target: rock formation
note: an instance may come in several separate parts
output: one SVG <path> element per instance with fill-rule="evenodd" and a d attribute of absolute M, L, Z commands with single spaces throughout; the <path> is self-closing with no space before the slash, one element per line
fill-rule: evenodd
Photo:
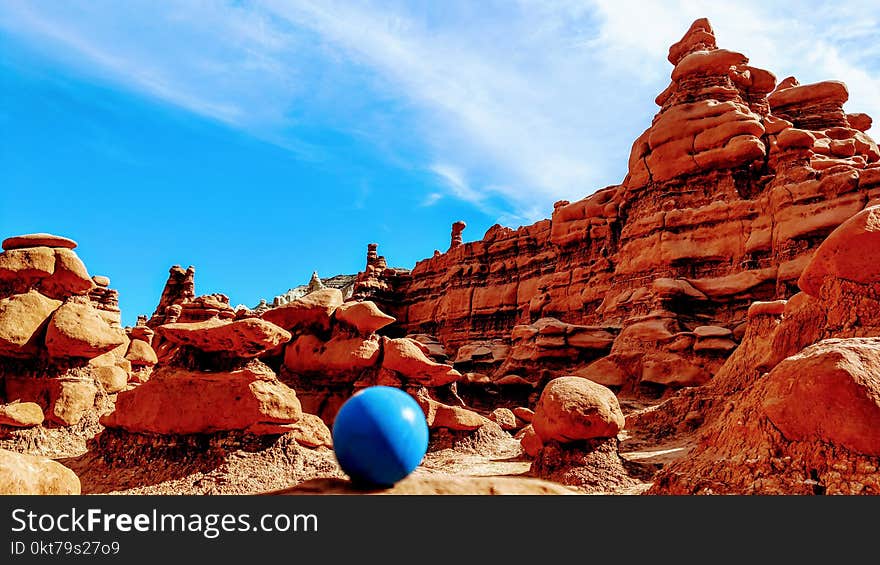
<path fill-rule="evenodd" d="M 867 243 L 880 233 L 880 206 L 869 207 L 847 220 L 821 244 L 799 278 L 802 291 L 786 301 L 754 304 L 749 311 L 748 328 L 740 348 L 729 358 L 711 384 L 675 397 L 628 424 L 667 433 L 696 410 L 702 424 L 697 430 L 697 445 L 690 455 L 661 472 L 651 492 L 662 493 L 835 494 L 880 494 L 880 294 L 880 264 L 873 260 L 878 246 Z"/>
<path fill-rule="evenodd" d="M 0 449 L 0 495 L 19 495 L 23 494 L 56 495 L 78 495 L 82 491 L 79 479 L 74 472 L 57 462 L 47 458 L 12 452 L 4 449 Z"/>
<path fill-rule="evenodd" d="M 0 397 L 6 404 L 0 404 L 0 431 L 6 429 L 13 438 L 23 429 L 38 426 L 54 427 L 93 424 L 106 401 L 112 402 L 112 395 L 127 386 L 132 368 L 125 356 L 130 342 L 120 325 L 116 291 L 109 289 L 109 278 L 89 276 L 85 266 L 75 253 L 76 243 L 67 238 L 46 234 L 31 234 L 5 239 L 0 257 L 0 381 L 3 385 Z M 44 436 L 37 434 L 33 442 Z"/>
<path fill-rule="evenodd" d="M 880 190 L 880 154 L 875 143 L 864 133 L 871 121 L 862 114 L 845 114 L 846 86 L 835 81 L 800 86 L 793 77 L 778 83 L 772 73 L 749 65 L 745 55 L 717 47 L 711 26 L 705 19 L 696 21 L 681 40 L 670 48 L 671 83 L 655 100 L 660 108 L 649 127 L 634 143 L 625 180 L 577 202 L 557 202 L 551 218 L 515 230 L 493 225 L 481 240 L 457 245 L 455 234 L 449 251 L 418 262 L 410 273 L 377 266 L 375 257 L 358 277 L 355 296 L 371 299 L 392 315 L 405 333 L 434 335 L 453 359 L 471 343 L 491 341 L 511 346 L 507 360 L 494 359 L 493 381 L 513 374 L 539 386 L 556 376 L 575 373 L 616 388 L 695 386 L 710 380 L 743 336 L 749 304 L 788 298 L 797 291 L 797 280 L 814 250 L 833 229 L 865 206 Z M 583 327 L 581 346 L 555 331 L 558 323 Z"/>
<path fill-rule="evenodd" d="M 421 472 L 454 472 L 463 461 L 484 456 L 483 465 L 532 475 L 590 492 L 713 493 L 880 494 L 880 151 L 868 134 L 871 117 L 844 111 L 848 89 L 836 80 L 805 85 L 752 66 L 743 54 L 718 47 L 710 22 L 700 18 L 670 50 L 671 84 L 655 99 L 660 110 L 632 147 L 625 179 L 578 202 L 556 202 L 551 218 L 515 230 L 495 225 L 480 240 L 463 243 L 464 221 L 452 224 L 449 248 L 407 269 L 391 268 L 374 243 L 368 245 L 365 269 L 354 277 L 318 278 L 255 308 L 231 307 L 225 294 L 195 295 L 194 268 L 173 267 L 154 314 L 123 330 L 116 296 L 107 277 L 89 276 L 70 239 L 39 233 L 6 239 L 0 261 L 0 446 L 21 451 L 48 451 L 41 437 L 53 429 L 89 441 L 86 454 L 57 450 L 81 479 L 49 460 L 33 460 L 0 449 L 0 492 L 79 492 L 190 492 L 255 492 L 323 476 L 294 490 L 339 489 L 329 427 L 342 403 L 361 388 L 376 385 L 398 386 L 417 399 L 431 430 L 431 444 Z M 471 488 L 566 492 L 535 481 L 505 484 L 490 480 L 456 481 L 447 491 Z M 441 492 L 451 480 L 414 477 L 397 492 Z M 145 460 L 151 461 L 149 483 L 135 470 Z"/>
<path fill-rule="evenodd" d="M 278 325 L 293 334 L 290 343 L 283 348 L 280 377 L 296 389 L 307 411 L 318 415 L 330 425 L 343 401 L 362 388 L 374 385 L 396 386 L 408 391 L 417 399 L 424 410 L 430 427 L 464 431 L 474 430 L 487 423 L 487 419 L 463 407 L 444 404 L 439 399 L 456 397 L 451 387 L 462 375 L 450 365 L 432 360 L 429 347 L 412 338 L 390 338 L 376 333 L 395 322 L 394 318 L 384 313 L 371 301 L 357 301 L 343 302 L 342 292 L 333 288 L 322 288 L 276 308 L 268 309 L 260 315 L 262 319 Z"/>
<path fill-rule="evenodd" d="M 531 470 L 532 474 L 564 484 L 577 486 L 590 491 L 606 491 L 634 484 L 619 456 L 617 434 L 624 426 L 624 417 L 616 397 L 610 389 L 582 377 L 568 376 L 551 380 L 544 389 L 537 404 L 529 430 L 521 436 L 524 451 L 535 458 Z"/>
<path fill-rule="evenodd" d="M 278 307 L 291 302 L 304 296 L 309 293 L 326 287 L 338 289 L 342 292 L 344 300 L 350 298 L 353 292 L 356 276 L 354 275 L 337 275 L 333 277 L 322 279 L 319 277 L 317 272 L 313 272 L 312 276 L 308 284 L 299 286 L 289 289 L 286 293 L 274 297 L 272 301 L 271 306 L 267 301 L 263 301 L 253 310 L 259 310 L 261 313 L 270 307 Z"/>

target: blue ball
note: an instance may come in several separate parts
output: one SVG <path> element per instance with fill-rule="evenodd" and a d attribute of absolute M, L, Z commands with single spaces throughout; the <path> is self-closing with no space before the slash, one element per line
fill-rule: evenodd
<path fill-rule="evenodd" d="M 346 401 L 340 409 L 333 424 L 332 436 L 335 455 L 342 469 L 354 482 L 369 486 L 391 486 L 411 473 L 421 462 L 427 450 L 429 433 L 425 417 L 418 403 L 408 394 L 400 389 L 384 386 L 374 386 L 362 390 Z"/>

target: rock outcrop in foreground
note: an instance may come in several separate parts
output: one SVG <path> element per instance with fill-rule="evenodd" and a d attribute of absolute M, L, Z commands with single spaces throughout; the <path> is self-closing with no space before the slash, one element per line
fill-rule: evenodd
<path fill-rule="evenodd" d="M 664 433 L 696 408 L 701 414 L 697 445 L 688 457 L 661 471 L 651 492 L 660 493 L 843 494 L 880 494 L 880 264 L 873 260 L 879 248 L 863 245 L 880 233 L 880 206 L 871 206 L 845 222 L 819 247 L 799 280 L 802 291 L 783 303 L 753 304 L 743 345 L 725 364 L 712 384 L 673 398 L 631 424 Z"/>

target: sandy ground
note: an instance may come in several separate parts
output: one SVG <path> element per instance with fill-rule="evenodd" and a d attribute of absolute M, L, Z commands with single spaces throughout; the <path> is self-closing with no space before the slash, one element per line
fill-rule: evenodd
<path fill-rule="evenodd" d="M 37 430 L 3 441 L 2 447 L 52 457 L 74 470 L 81 479 L 83 494 L 253 494 L 292 489 L 297 492 L 356 493 L 336 464 L 332 451 L 326 448 L 308 449 L 285 437 L 245 441 L 240 438 L 226 438 L 201 445 L 176 445 L 150 446 L 148 442 L 119 439 L 108 433 L 86 440 L 99 430 L 93 422 L 66 433 L 59 430 Z M 584 490 L 536 480 L 530 476 L 531 460 L 522 451 L 519 441 L 497 427 L 486 426 L 475 434 L 435 432 L 428 454 L 407 484 L 386 492 L 391 494 L 446 493 L 494 493 L 535 494 L 572 493 Z M 688 454 L 694 440 L 687 434 L 661 438 L 648 437 L 632 430 L 624 430 L 618 435 L 620 454 L 633 484 L 593 494 L 639 494 L 650 488 L 653 475 L 664 466 Z M 621 404 L 626 414 L 647 410 L 660 400 L 622 399 Z"/>

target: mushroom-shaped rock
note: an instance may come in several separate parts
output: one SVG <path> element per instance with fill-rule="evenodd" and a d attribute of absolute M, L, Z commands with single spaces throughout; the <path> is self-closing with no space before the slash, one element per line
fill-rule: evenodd
<path fill-rule="evenodd" d="M 61 248 L 55 250 L 55 267 L 53 275 L 41 283 L 41 290 L 49 296 L 60 298 L 88 293 L 95 285 L 84 264 L 73 250 Z"/>
<path fill-rule="evenodd" d="M 199 322 L 166 324 L 158 327 L 160 334 L 168 340 L 179 345 L 189 346 L 204 352 L 214 353 L 225 352 L 232 356 L 240 358 L 252 358 L 260 355 L 291 339 L 291 334 L 273 323 L 256 318 L 247 318 L 231 321 L 214 318 Z"/>
<path fill-rule="evenodd" d="M 131 364 L 134 367 L 152 366 L 158 363 L 158 359 L 156 354 L 150 344 L 143 340 L 139 339 L 132 339 L 125 357 Z"/>
<path fill-rule="evenodd" d="M 819 440 L 828 444 L 842 446 L 855 452 L 875 457 L 880 455 L 880 338 L 826 339 L 781 362 L 765 377 L 766 389 L 763 399 L 763 408 L 772 422 L 787 439 L 793 441 Z"/>
<path fill-rule="evenodd" d="M 0 300 L 0 356 L 13 357 L 31 357 L 36 355 L 40 344 L 41 332 L 45 327 L 47 321 L 53 312 L 61 305 L 60 301 L 50 299 L 35 291 L 30 291 L 24 294 L 14 295 Z"/>
<path fill-rule="evenodd" d="M 344 303 L 336 309 L 334 315 L 337 320 L 349 326 L 354 327 L 361 335 L 369 335 L 390 324 L 396 322 L 395 318 L 382 312 L 374 302 L 370 301 L 365 301 L 361 302 L 352 302 Z"/>
<path fill-rule="evenodd" d="M 230 372 L 208 373 L 169 369 L 155 373 L 150 380 L 134 388 L 119 393 L 114 411 L 102 418 L 100 423 L 109 428 L 119 428 L 136 433 L 177 434 L 198 434 L 247 429 L 256 424 L 287 424 L 297 422 L 302 416 L 301 405 L 294 391 L 276 379 L 270 371 L 259 371 L 248 368 Z"/>
<path fill-rule="evenodd" d="M 43 247 L 73 249 L 77 247 L 77 243 L 73 240 L 65 237 L 46 233 L 36 233 L 10 237 L 2 241 L 2 250 L 10 250 L 37 247 Z"/>
<path fill-rule="evenodd" d="M 48 458 L 22 454 L 0 448 L 0 495 L 79 495 L 81 491 L 80 481 L 74 472 L 63 465 Z"/>
<path fill-rule="evenodd" d="M 547 384 L 537 404 L 532 424 L 536 432 L 543 442 L 554 440 L 562 443 L 595 438 L 614 438 L 624 425 L 624 418 L 617 399 L 613 392 L 608 388 L 581 377 L 568 376 L 555 379 Z"/>
<path fill-rule="evenodd" d="M 325 288 L 310 293 L 302 297 L 281 306 L 268 310 L 261 315 L 262 319 L 277 325 L 287 330 L 306 328 L 315 328 L 323 330 L 329 329 L 332 313 L 343 304 L 343 293 L 337 288 Z"/>
<path fill-rule="evenodd" d="M 126 337 L 123 330 L 111 327 L 94 307 L 88 302 L 69 301 L 59 307 L 52 316 L 47 329 L 45 341 L 50 356 L 54 358 L 84 358 L 91 359 L 109 351 L 125 343 Z"/>
<path fill-rule="evenodd" d="M 875 284 L 880 282 L 880 206 L 871 206 L 854 215 L 839 226 L 820 244 L 798 280 L 798 285 L 805 293 L 818 298 L 823 282 L 828 277 L 864 284 Z"/>
<path fill-rule="evenodd" d="M 36 286 L 41 280 L 53 274 L 55 267 L 55 253 L 53 249 L 46 247 L 35 247 L 37 248 L 15 249 L 0 253 L 0 282 L 17 287 L 22 285 L 28 287 Z"/>
<path fill-rule="evenodd" d="M 382 367 L 399 373 L 408 380 L 431 386 L 440 386 L 454 382 L 461 378 L 461 374 L 449 365 L 441 364 L 430 360 L 414 340 L 406 338 L 399 338 L 384 341 Z"/>
<path fill-rule="evenodd" d="M 0 425 L 16 427 L 32 427 L 42 424 L 44 420 L 44 415 L 42 409 L 38 404 L 31 402 L 14 402 L 6 405 L 0 405 Z"/>

